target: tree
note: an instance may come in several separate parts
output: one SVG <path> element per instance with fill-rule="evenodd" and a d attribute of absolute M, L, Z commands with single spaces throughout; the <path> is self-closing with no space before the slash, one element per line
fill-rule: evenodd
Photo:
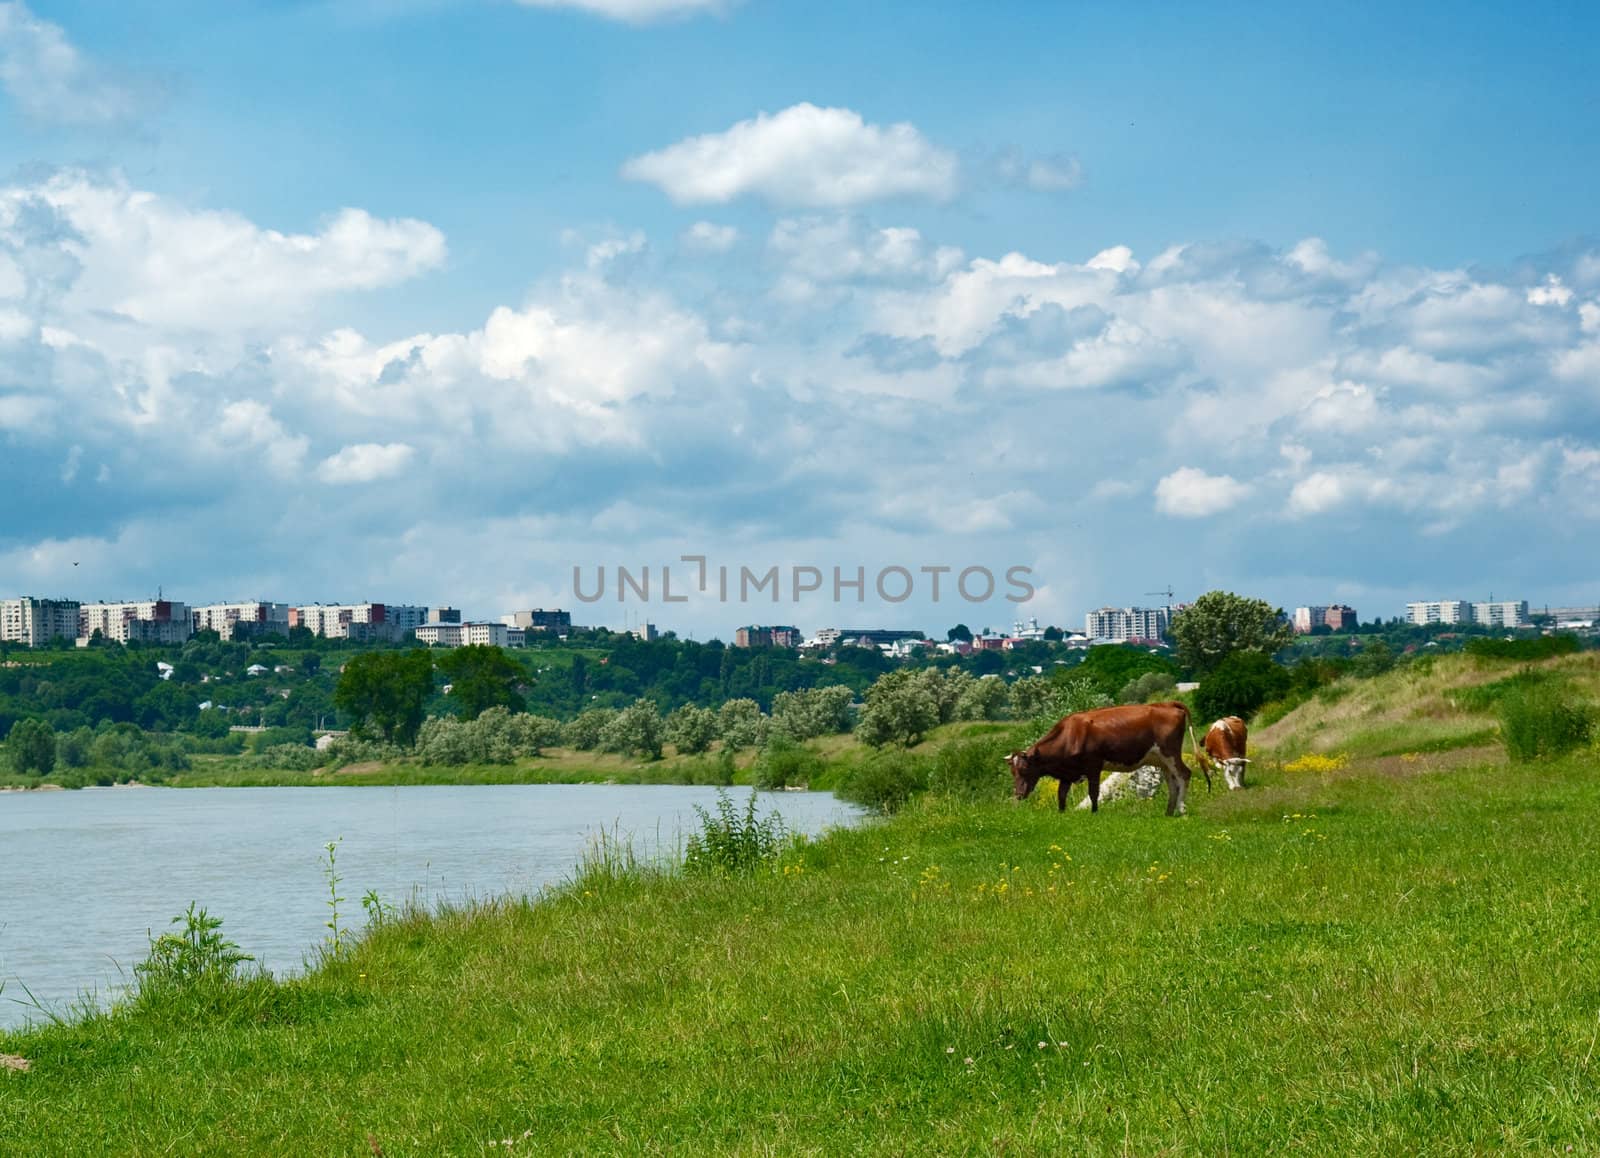
<path fill-rule="evenodd" d="M 710 709 L 689 704 L 679 707 L 666 717 L 666 740 L 673 745 L 679 754 L 698 754 L 707 751 L 717 736 L 717 713 Z"/>
<path fill-rule="evenodd" d="M 734 750 L 760 745 L 765 738 L 766 727 L 768 723 L 756 701 L 746 698 L 728 700 L 721 707 L 718 714 L 718 729 L 725 747 Z"/>
<path fill-rule="evenodd" d="M 1395 662 L 1393 651 L 1385 641 L 1379 637 L 1368 641 L 1353 658 L 1351 664 L 1351 672 L 1359 678 L 1370 678 L 1384 673 L 1391 669 Z"/>
<path fill-rule="evenodd" d="M 465 720 L 473 720 L 490 707 L 504 707 L 513 712 L 524 711 L 525 703 L 517 688 L 524 676 L 523 670 L 498 647 L 486 645 L 467 645 L 450 650 L 439 657 L 435 665 L 451 685 L 450 698 L 457 706 L 459 716 Z"/>
<path fill-rule="evenodd" d="M 971 630 L 964 623 L 959 623 L 947 630 L 947 642 L 959 641 L 971 644 L 973 637 Z"/>
<path fill-rule="evenodd" d="M 12 726 L 7 738 L 6 747 L 13 769 L 20 774 L 48 775 L 53 769 L 56 761 L 56 740 L 54 730 L 48 722 L 36 719 L 22 719 Z"/>
<path fill-rule="evenodd" d="M 1052 625 L 1046 627 L 1043 633 L 1043 639 L 1047 642 L 1059 642 L 1064 638 L 1064 634 L 1061 628 Z"/>
<path fill-rule="evenodd" d="M 359 738 L 370 738 L 374 729 L 385 743 L 412 745 L 424 717 L 424 702 L 433 689 L 433 662 L 427 650 L 414 649 L 407 651 L 366 652 L 353 656 L 345 665 L 334 692 L 335 707 L 353 718 L 353 730 Z"/>
<path fill-rule="evenodd" d="M 975 679 L 963 690 L 956 706 L 956 718 L 963 720 L 996 720 L 1002 717 L 1009 705 L 1009 691 L 1003 680 L 997 677 Z"/>
<path fill-rule="evenodd" d="M 602 731 L 599 746 L 606 750 L 626 754 L 638 753 L 653 760 L 661 757 L 664 738 L 663 722 L 656 704 L 648 699 L 640 699 L 618 712 Z"/>
<path fill-rule="evenodd" d="M 1263 600 L 1246 598 L 1229 592 L 1211 591 L 1173 617 L 1170 632 L 1176 642 L 1180 664 L 1202 678 L 1235 652 L 1256 652 L 1269 657 L 1287 646 L 1293 640 L 1293 632 L 1281 609 L 1274 609 Z"/>
<path fill-rule="evenodd" d="M 774 698 L 771 717 L 773 730 L 795 740 L 803 740 L 823 735 L 849 731 L 852 723 L 850 707 L 855 695 L 850 688 L 840 685 L 781 693 Z"/>
<path fill-rule="evenodd" d="M 1202 728 L 1212 720 L 1231 715 L 1247 718 L 1264 704 L 1285 695 L 1292 684 L 1289 672 L 1259 651 L 1238 651 L 1220 663 L 1201 683 L 1194 697 L 1197 721 Z"/>
<path fill-rule="evenodd" d="M 858 736 L 867 744 L 880 747 L 893 741 L 911 747 L 940 722 L 940 706 L 930 682 L 920 672 L 902 669 L 886 673 L 866 691 L 866 705 L 857 730 Z"/>

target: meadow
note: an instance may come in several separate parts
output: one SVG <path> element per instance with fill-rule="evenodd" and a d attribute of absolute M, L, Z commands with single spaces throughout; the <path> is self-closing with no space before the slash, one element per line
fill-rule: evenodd
<path fill-rule="evenodd" d="M 718 873 L 648 865 L 603 842 L 571 882 L 538 898 L 508 898 L 468 910 L 388 914 L 301 978 L 158 986 L 125 1008 L 0 1038 L 0 1051 L 29 1065 L 0 1072 L 0 1137 L 17 1153 L 473 1154 L 531 1152 L 834 1154 L 1600 1153 L 1600 964 L 1597 959 L 1600 797 L 1592 751 L 1513 765 L 1494 741 L 1496 685 L 1520 669 L 1463 661 L 1385 676 L 1303 705 L 1263 732 L 1247 791 L 1191 791 L 1191 817 L 1165 819 L 1160 799 L 1057 815 L 1051 792 L 1015 805 L 1003 769 L 970 800 L 930 791 L 893 816 Z M 1586 687 L 1594 667 L 1569 659 L 1561 677 Z M 1396 752 L 1414 718 L 1421 744 Z"/>

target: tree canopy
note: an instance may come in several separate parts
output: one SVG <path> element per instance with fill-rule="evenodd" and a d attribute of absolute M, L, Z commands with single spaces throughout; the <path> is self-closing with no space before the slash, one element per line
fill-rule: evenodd
<path fill-rule="evenodd" d="M 1259 599 L 1253 599 L 1222 591 L 1212 591 L 1203 595 L 1172 618 L 1170 633 L 1176 643 L 1180 665 L 1201 678 L 1235 652 L 1258 652 L 1269 657 L 1293 641 L 1293 631 L 1282 611 Z"/>
<path fill-rule="evenodd" d="M 415 649 L 407 652 L 377 651 L 358 654 L 346 663 L 334 692 L 335 705 L 354 719 L 353 729 L 359 736 L 371 736 L 374 730 L 384 742 L 409 746 L 414 742 L 424 717 L 424 704 L 433 688 L 433 661 L 427 650 Z"/>

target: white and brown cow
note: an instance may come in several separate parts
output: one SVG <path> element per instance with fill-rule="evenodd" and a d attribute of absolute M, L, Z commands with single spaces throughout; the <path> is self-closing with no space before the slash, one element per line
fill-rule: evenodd
<path fill-rule="evenodd" d="M 1221 767 L 1227 787 L 1231 790 L 1243 788 L 1246 769 L 1250 761 L 1246 759 L 1247 731 L 1245 722 L 1237 716 L 1230 716 L 1215 721 L 1205 734 L 1203 745 L 1206 756 Z"/>
<path fill-rule="evenodd" d="M 1030 796 L 1041 776 L 1051 776 L 1058 780 L 1058 808 L 1064 811 L 1070 786 L 1078 780 L 1086 780 L 1092 810 L 1097 811 L 1102 775 L 1104 769 L 1131 770 L 1147 764 L 1160 767 L 1168 787 L 1167 815 L 1182 815 L 1186 810 L 1186 794 L 1192 772 L 1182 759 L 1183 736 L 1188 726 L 1188 708 L 1177 701 L 1096 709 L 1065 716 L 1037 742 L 1006 757 L 1013 776 L 1016 799 Z"/>

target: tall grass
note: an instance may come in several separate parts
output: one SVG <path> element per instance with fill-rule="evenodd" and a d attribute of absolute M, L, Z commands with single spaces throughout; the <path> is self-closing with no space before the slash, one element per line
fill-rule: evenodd
<path fill-rule="evenodd" d="M 1587 744 L 1595 734 L 1596 712 L 1594 705 L 1585 701 L 1563 680 L 1526 681 L 1507 691 L 1498 701 L 1500 733 L 1508 754 L 1514 761 L 1523 762 L 1563 755 Z"/>

